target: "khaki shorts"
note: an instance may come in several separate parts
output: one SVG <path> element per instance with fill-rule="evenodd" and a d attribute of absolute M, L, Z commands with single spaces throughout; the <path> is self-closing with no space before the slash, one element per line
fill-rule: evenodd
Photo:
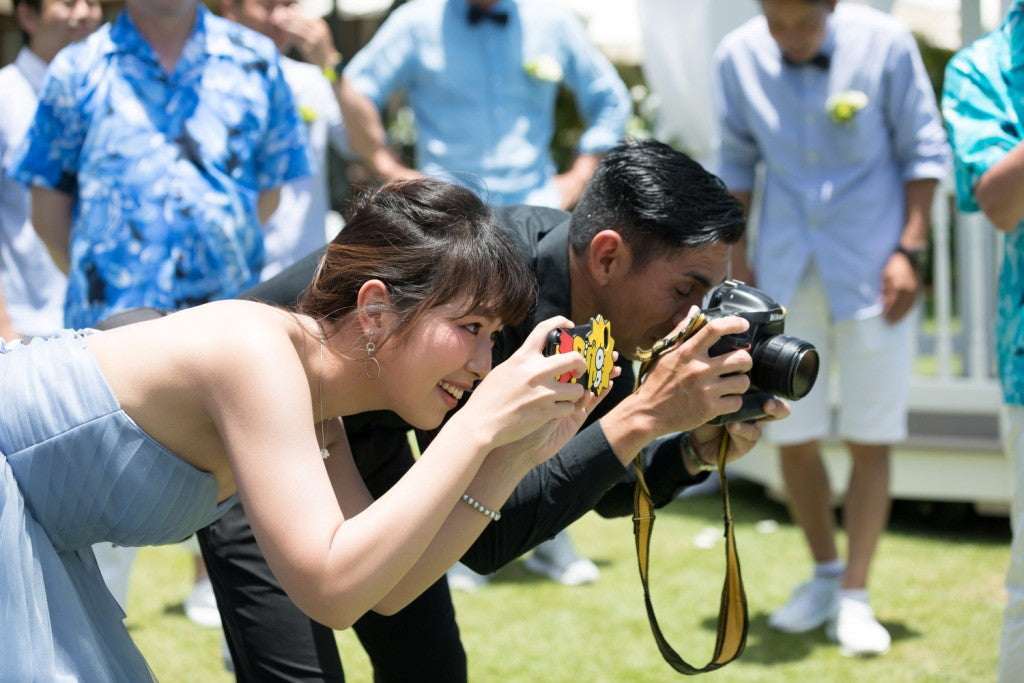
<path fill-rule="evenodd" d="M 821 361 L 818 377 L 811 392 L 804 398 L 790 402 L 791 417 L 767 425 L 766 438 L 778 445 L 798 444 L 836 435 L 843 440 L 866 444 L 890 444 L 904 440 L 907 435 L 907 411 L 910 375 L 918 310 L 917 306 L 895 325 L 890 325 L 881 314 L 862 319 L 832 322 L 824 289 L 816 268 L 810 265 L 787 312 L 785 334 L 807 340 L 817 348 Z"/>

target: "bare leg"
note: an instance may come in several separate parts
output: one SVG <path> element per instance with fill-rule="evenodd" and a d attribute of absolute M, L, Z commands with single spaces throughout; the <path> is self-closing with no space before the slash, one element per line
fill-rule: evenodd
<path fill-rule="evenodd" d="M 803 531 L 815 563 L 834 561 L 838 556 L 834 537 L 835 529 L 828 476 L 822 460 L 819 441 L 804 442 L 780 447 L 781 470 L 786 488 L 790 515 Z"/>
<path fill-rule="evenodd" d="M 870 564 L 879 539 L 887 524 L 891 503 L 889 488 L 890 476 L 890 450 L 888 445 L 847 443 L 852 458 L 850 479 L 844 506 L 844 525 L 848 540 L 848 561 L 842 587 L 846 589 L 865 589 Z"/>

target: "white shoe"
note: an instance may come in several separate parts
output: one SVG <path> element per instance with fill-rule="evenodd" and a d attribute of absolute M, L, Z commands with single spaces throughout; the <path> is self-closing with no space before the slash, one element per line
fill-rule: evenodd
<path fill-rule="evenodd" d="M 529 571 L 546 576 L 555 581 L 567 586 L 574 586 L 595 582 L 600 576 L 599 568 L 591 561 L 577 554 L 567 533 L 563 532 L 536 547 L 532 555 L 526 559 L 524 565 Z"/>
<path fill-rule="evenodd" d="M 220 628 L 221 621 L 211 583 L 209 577 L 204 577 L 195 583 L 185 603 L 185 612 L 189 619 L 198 625 L 207 628 Z"/>
<path fill-rule="evenodd" d="M 769 618 L 769 625 L 776 630 L 792 633 L 799 633 L 808 631 L 818 627 L 834 617 L 838 608 L 838 601 L 841 578 L 820 578 L 816 577 L 796 587 L 789 601 L 773 613 Z"/>
<path fill-rule="evenodd" d="M 450 590 L 458 590 L 468 592 L 473 592 L 485 585 L 489 581 L 489 577 L 475 572 L 465 565 L 461 563 L 457 563 L 450 568 L 446 574 Z"/>
<path fill-rule="evenodd" d="M 868 655 L 879 655 L 887 653 L 891 644 L 891 637 L 887 630 L 877 621 L 869 604 L 852 598 L 842 597 L 839 601 L 837 616 L 830 620 L 826 629 L 826 634 L 830 639 L 839 643 L 841 654 L 848 657 Z"/>

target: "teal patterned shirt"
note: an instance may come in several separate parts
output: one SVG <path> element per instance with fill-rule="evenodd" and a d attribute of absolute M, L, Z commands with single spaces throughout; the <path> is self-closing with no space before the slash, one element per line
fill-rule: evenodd
<path fill-rule="evenodd" d="M 12 165 L 14 177 L 25 184 L 42 186 L 70 194 L 74 198 L 70 243 L 70 269 L 64 325 L 75 328 L 86 327 L 111 314 L 129 307 L 150 306 L 174 310 L 233 295 L 256 283 L 263 263 L 263 242 L 257 207 L 259 193 L 310 173 L 304 128 L 280 68 L 276 48 L 268 38 L 214 15 L 199 4 L 195 26 L 172 73 L 167 74 L 126 11 L 86 39 L 61 51 L 51 63 L 33 123 Z"/>
<path fill-rule="evenodd" d="M 1003 25 L 960 51 L 948 63 L 945 74 L 942 108 L 953 149 L 959 208 L 964 211 L 979 211 L 973 190 L 978 179 L 1024 139 L 1024 8 L 1018 1 L 1010 11 Z M 996 344 L 1005 403 L 1024 405 L 1024 220 L 1006 236 L 1000 280 L 996 328 Z"/>

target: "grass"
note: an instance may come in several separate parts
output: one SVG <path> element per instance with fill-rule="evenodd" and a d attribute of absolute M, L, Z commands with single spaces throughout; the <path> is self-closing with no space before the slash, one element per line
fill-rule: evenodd
<path fill-rule="evenodd" d="M 897 502 L 873 568 L 871 591 L 876 614 L 894 637 L 891 652 L 883 657 L 855 661 L 841 656 L 820 630 L 800 636 L 772 632 L 766 625 L 768 613 L 786 599 L 793 585 L 809 576 L 810 563 L 799 531 L 790 523 L 784 507 L 766 498 L 756 485 L 740 481 L 731 483 L 733 513 L 749 608 L 750 628 L 746 651 L 739 660 L 710 675 L 723 681 L 994 681 L 1010 532 L 1006 518 L 979 517 L 964 505 Z M 569 588 L 538 579 L 516 562 L 498 572 L 487 587 L 474 594 L 454 594 L 473 682 L 574 682 L 667 681 L 679 678 L 660 657 L 648 627 L 635 560 L 631 523 L 628 519 L 605 520 L 592 513 L 571 528 L 575 545 L 600 566 L 603 575 L 595 585 Z M 702 666 L 711 655 L 724 566 L 720 499 L 713 494 L 679 500 L 658 513 L 652 548 L 651 583 L 655 609 L 666 638 L 689 663 Z M 198 628 L 186 619 L 181 606 L 190 586 L 190 557 L 180 546 L 143 549 L 133 573 L 128 626 L 160 681 L 231 681 L 220 665 L 217 632 Z M 372 681 L 369 664 L 351 631 L 337 634 L 349 681 Z M 715 539 L 711 549 L 698 547 L 695 539 Z"/>

